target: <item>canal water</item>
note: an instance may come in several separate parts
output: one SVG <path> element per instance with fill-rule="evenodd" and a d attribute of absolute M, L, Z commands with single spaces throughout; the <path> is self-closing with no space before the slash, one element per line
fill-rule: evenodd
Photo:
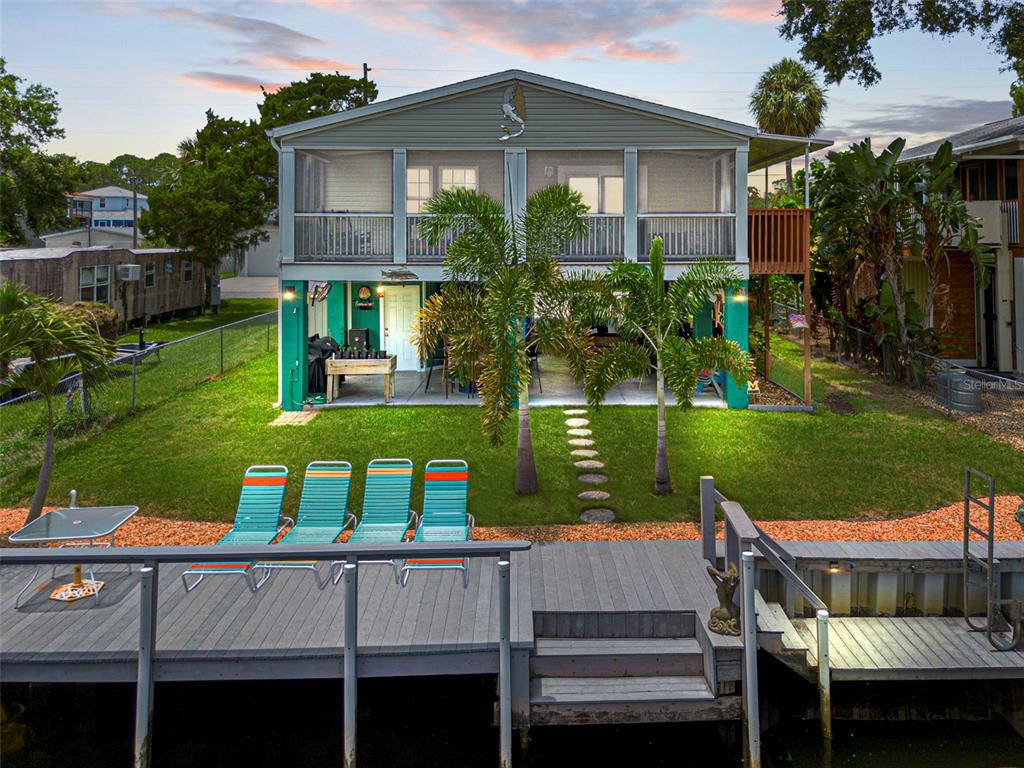
<path fill-rule="evenodd" d="M 157 685 L 153 768 L 251 768 L 291 766 L 340 766 L 341 749 L 341 687 L 338 681 L 299 681 L 295 682 L 169 683 Z M 494 678 L 371 679 L 360 681 L 359 768 L 424 768 L 441 765 L 462 768 L 496 768 L 497 732 L 493 724 Z M 837 723 L 830 755 L 823 750 L 816 723 L 787 723 L 765 733 L 764 768 L 1024 768 L 1024 741 L 1002 722 L 888 723 Z M 6 768 L 91 767 L 100 768 L 129 764 L 132 747 L 133 686 L 112 685 L 2 685 L 3 720 L 0 724 L 0 763 Z M 712 724 L 659 725 L 533 728 L 525 754 L 516 746 L 515 764 L 524 768 L 623 766 L 690 768 L 741 766 L 737 726 Z"/>

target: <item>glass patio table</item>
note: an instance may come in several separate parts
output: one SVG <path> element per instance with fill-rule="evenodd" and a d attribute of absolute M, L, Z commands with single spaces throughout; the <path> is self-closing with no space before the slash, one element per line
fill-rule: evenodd
<path fill-rule="evenodd" d="M 116 532 L 123 524 L 138 512 L 139 508 L 133 505 L 117 506 L 83 507 L 74 506 L 55 510 L 41 516 L 10 535 L 9 540 L 14 543 L 67 546 L 73 544 L 107 547 L 114 545 Z M 57 588 L 50 598 L 68 601 L 92 595 L 98 598 L 103 582 L 97 582 L 90 565 L 90 579 L 84 582 L 81 577 L 81 564 L 75 564 L 73 582 Z M 15 608 L 19 606 L 20 598 L 35 581 L 41 566 L 36 565 L 33 574 L 16 596 Z M 55 565 L 51 578 L 56 575 Z"/>

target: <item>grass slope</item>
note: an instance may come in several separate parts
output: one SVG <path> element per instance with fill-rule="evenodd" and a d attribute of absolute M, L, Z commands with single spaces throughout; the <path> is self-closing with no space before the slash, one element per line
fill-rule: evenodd
<path fill-rule="evenodd" d="M 197 316 L 179 319 L 147 326 L 145 337 L 147 341 L 172 341 L 268 312 L 277 311 L 277 299 L 260 299 L 234 298 L 222 302 L 218 314 L 214 315 L 209 311 Z M 138 330 L 133 330 L 119 337 L 121 342 L 138 342 Z"/>
<path fill-rule="evenodd" d="M 67 446 L 59 455 L 50 494 L 51 503 L 63 503 L 74 486 L 82 504 L 137 503 L 148 514 L 203 520 L 231 520 L 244 467 L 256 463 L 286 463 L 292 473 L 285 506 L 292 511 L 297 506 L 302 468 L 313 459 L 346 458 L 356 467 L 349 507 L 358 512 L 366 461 L 377 456 L 409 456 L 417 465 L 412 507 L 420 506 L 423 464 L 430 458 L 465 457 L 471 464 L 471 508 L 481 526 L 575 522 L 581 509 L 561 409 L 533 409 L 534 443 L 542 493 L 518 498 L 512 491 L 514 443 L 493 447 L 481 436 L 478 409 L 464 406 L 325 410 L 308 425 L 272 427 L 275 355 L 266 355 L 90 438 Z M 959 498 L 964 463 L 995 474 L 1001 491 L 1024 490 L 1024 461 L 1019 453 L 975 431 L 905 404 L 880 401 L 871 380 L 838 366 L 839 371 L 819 370 L 821 376 L 838 375 L 840 391 L 856 409 L 851 415 L 821 410 L 813 414 L 707 410 L 669 411 L 669 456 L 677 493 L 667 498 L 651 495 L 656 414 L 652 408 L 608 407 L 591 416 L 595 440 L 611 479 L 609 504 L 623 521 L 696 519 L 698 475 L 713 474 L 722 493 L 741 502 L 755 518 L 776 519 L 893 516 L 927 509 Z M 34 471 L 13 475 L 0 494 L 5 504 L 18 503 L 31 495 Z"/>

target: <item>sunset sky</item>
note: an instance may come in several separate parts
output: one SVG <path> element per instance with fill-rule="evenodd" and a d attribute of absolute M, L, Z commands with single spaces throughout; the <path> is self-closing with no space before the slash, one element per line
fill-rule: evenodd
<path fill-rule="evenodd" d="M 452 0 L 391 2 L 387 0 L 222 0 L 218 2 L 74 2 L 1 0 L 0 45 L 9 71 L 58 90 L 67 137 L 48 148 L 103 162 L 124 151 L 145 156 L 171 150 L 202 123 L 205 109 L 240 118 L 254 116 L 259 84 L 270 88 L 320 69 L 358 74 L 363 60 L 369 63 L 383 99 L 504 69 L 519 68 L 736 121 L 752 123 L 746 104 L 760 71 L 780 57 L 798 55 L 798 44 L 779 38 L 774 0 L 575 0 Z M 824 135 L 842 142 L 870 134 L 879 142 L 900 134 L 915 143 L 1010 115 L 1007 90 L 1012 78 L 980 39 L 964 35 L 947 42 L 914 32 L 878 40 L 873 47 L 884 80 L 867 91 L 852 81 L 830 88 Z"/>

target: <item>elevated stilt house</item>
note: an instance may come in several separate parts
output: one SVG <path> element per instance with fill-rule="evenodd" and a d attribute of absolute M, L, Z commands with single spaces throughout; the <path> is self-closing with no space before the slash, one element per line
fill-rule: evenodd
<path fill-rule="evenodd" d="M 564 246 L 564 268 L 601 268 L 618 259 L 644 262 L 654 236 L 664 238 L 668 280 L 680 276 L 696 258 L 715 256 L 734 263 L 745 283 L 716 302 L 713 296 L 693 325 L 696 334 L 711 334 L 716 328 L 746 349 L 748 333 L 746 281 L 753 274 L 805 272 L 808 263 L 809 211 L 757 211 L 757 221 L 748 226 L 748 173 L 828 145 L 828 141 L 761 134 L 753 127 L 522 71 L 509 70 L 274 129 L 269 133 L 279 157 L 281 319 L 278 392 L 283 410 L 301 410 L 307 393 L 306 342 L 312 335 L 330 336 L 343 344 L 350 329 L 366 329 L 370 347 L 394 354 L 398 371 L 421 369 L 411 338 L 415 312 L 442 283 L 444 245 L 430 246 L 418 234 L 423 205 L 438 189 L 467 186 L 503 202 L 509 216 L 522 209 L 529 194 L 547 185 L 564 182 L 580 192 L 590 208 L 590 232 Z M 729 407 L 747 407 L 746 389 L 727 380 L 724 394 Z"/>

